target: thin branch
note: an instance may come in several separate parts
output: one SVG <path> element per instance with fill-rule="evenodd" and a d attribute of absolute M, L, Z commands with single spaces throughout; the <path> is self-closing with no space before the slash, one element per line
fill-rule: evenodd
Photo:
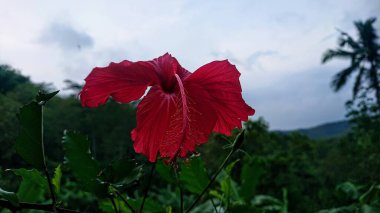
<path fill-rule="evenodd" d="M 216 205 L 213 200 L 212 197 L 210 200 L 214 208 L 216 213 L 220 213 L 219 212 Z"/>
<path fill-rule="evenodd" d="M 151 183 L 153 176 L 156 164 L 155 162 L 152 166 L 149 177 L 148 182 L 148 184 L 145 190 L 143 199 L 138 212 L 141 213 L 142 213 L 142 212 L 145 202 L 146 199 L 149 191 L 150 189 Z"/>
<path fill-rule="evenodd" d="M 112 201 L 111 202 L 114 209 L 114 212 L 117 213 L 119 212 L 117 207 L 115 203 L 114 197 L 112 195 L 108 198 Z"/>
<path fill-rule="evenodd" d="M 115 192 L 122 200 L 131 211 L 133 213 L 137 212 L 135 210 L 128 202 L 120 193 L 117 189 L 113 187 L 115 191 Z"/>
<path fill-rule="evenodd" d="M 80 211 L 79 211 L 68 209 L 58 207 L 54 207 L 53 204 L 42 204 L 30 203 L 20 202 L 18 206 L 14 206 L 11 202 L 4 200 L 0 199 L 0 207 L 2 207 L 8 209 L 13 212 L 15 212 L 27 209 L 30 210 L 40 210 L 48 212 L 68 213 L 80 213 Z"/>
<path fill-rule="evenodd" d="M 195 206 L 203 196 L 208 190 L 216 179 L 216 178 L 225 166 L 227 163 L 230 157 L 231 157 L 235 150 L 232 149 L 230 153 L 227 156 L 217 171 L 213 176 L 206 187 L 203 190 L 196 199 L 191 205 L 185 212 L 186 213 L 190 212 L 191 209 L 195 207 Z"/>

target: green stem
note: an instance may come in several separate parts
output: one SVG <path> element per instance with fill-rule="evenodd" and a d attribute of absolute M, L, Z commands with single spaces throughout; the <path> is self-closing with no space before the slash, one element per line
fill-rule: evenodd
<path fill-rule="evenodd" d="M 179 168 L 176 168 L 172 167 L 175 173 L 177 186 L 179 187 L 180 193 L 180 213 L 183 213 L 184 207 L 183 196 L 183 192 L 180 182 L 179 178 L 178 171 Z"/>
<path fill-rule="evenodd" d="M 199 201 L 202 197 L 208 190 L 216 179 L 216 178 L 225 166 L 228 161 L 232 155 L 236 150 L 232 149 L 223 162 L 217 171 L 213 176 L 206 187 L 203 190 L 200 194 L 187 210 L 186 209 L 185 213 L 191 212 L 189 211 L 195 207 L 195 206 Z"/>
<path fill-rule="evenodd" d="M 113 209 L 114 207 L 114 212 L 117 213 L 119 212 L 115 202 L 114 199 L 114 198 L 112 195 L 109 197 L 112 203 Z"/>
<path fill-rule="evenodd" d="M 46 162 L 46 159 L 44 145 L 44 121 L 43 117 L 44 107 L 44 102 L 41 106 L 41 136 L 42 152 L 43 160 L 44 172 L 47 179 L 48 184 L 50 193 L 52 199 L 52 203 L 54 210 L 56 206 L 56 199 L 53 186 L 50 175 L 49 174 Z"/>
<path fill-rule="evenodd" d="M 142 213 L 142 212 L 145 202 L 146 199 L 149 191 L 150 189 L 151 184 L 151 180 L 152 180 L 155 168 L 156 163 L 155 162 L 152 166 L 149 177 L 148 182 L 148 184 L 145 190 L 143 199 L 138 212 L 141 213 Z"/>
<path fill-rule="evenodd" d="M 131 211 L 133 213 L 137 212 L 135 210 L 128 202 L 120 193 L 121 192 L 118 192 L 116 188 L 113 187 L 115 191 L 115 192 L 122 200 Z"/>

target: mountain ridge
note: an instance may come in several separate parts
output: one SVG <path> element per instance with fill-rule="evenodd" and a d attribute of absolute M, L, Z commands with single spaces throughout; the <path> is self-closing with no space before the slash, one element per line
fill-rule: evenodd
<path fill-rule="evenodd" d="M 313 139 L 325 139 L 337 137 L 341 136 L 348 132 L 350 130 L 351 126 L 350 122 L 347 120 L 342 120 L 340 121 L 330 122 L 317 125 L 312 127 L 306 128 L 302 128 L 291 130 L 273 130 L 273 132 L 275 132 L 285 134 L 289 134 L 294 133 L 296 132 L 307 136 Z"/>

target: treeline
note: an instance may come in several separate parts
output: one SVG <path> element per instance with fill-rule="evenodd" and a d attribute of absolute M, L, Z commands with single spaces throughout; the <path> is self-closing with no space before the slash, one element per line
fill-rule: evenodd
<path fill-rule="evenodd" d="M 361 210 L 369 210 L 376 213 L 380 208 L 380 186 L 376 185 L 380 180 L 380 140 L 379 121 L 370 117 L 356 117 L 356 122 L 353 129 L 342 137 L 325 140 L 314 140 L 297 133 L 285 135 L 268 131 L 268 123 L 261 119 L 245 123 L 246 139 L 242 147 L 233 157 L 230 163 L 218 178 L 206 200 L 191 212 L 213 212 L 217 211 L 238 212 L 317 212 L 327 208 L 326 212 L 339 211 L 355 212 Z M 62 142 L 63 130 L 71 130 L 81 132 L 91 141 L 90 147 L 93 158 L 105 166 L 115 160 L 133 158 L 142 158 L 133 152 L 133 143 L 130 138 L 130 131 L 136 126 L 135 105 L 120 104 L 110 101 L 104 106 L 94 109 L 82 108 L 77 98 L 78 86 L 71 83 L 72 95 L 55 97 L 47 103 L 44 117 L 45 127 L 45 147 L 48 158 L 48 166 L 53 169 L 61 162 L 65 161 Z M 52 85 L 32 83 L 29 79 L 10 67 L 2 65 L 0 69 L 0 170 L 0 188 L 16 192 L 22 180 L 4 169 L 28 167 L 15 152 L 14 146 L 18 128 L 17 114 L 20 107 L 33 99 L 38 90 L 51 90 Z M 145 212 L 176 212 L 179 205 L 178 188 L 165 173 L 167 169 L 164 164 L 160 163 L 153 181 L 153 185 Z M 93 212 L 113 212 L 110 201 L 100 201 L 77 185 L 74 177 L 69 175 L 62 182 L 62 190 L 59 198 L 64 204 L 82 211 Z M 229 138 L 222 135 L 213 135 L 208 143 L 198 150 L 210 177 L 229 152 L 228 147 L 236 134 Z M 191 189 L 184 194 L 185 205 L 193 198 Z M 127 193 L 132 197 L 138 192 L 131 191 Z M 123 204 L 118 203 L 120 210 Z M 69 173 L 63 169 L 63 173 Z M 195 176 L 193 181 L 197 181 Z"/>

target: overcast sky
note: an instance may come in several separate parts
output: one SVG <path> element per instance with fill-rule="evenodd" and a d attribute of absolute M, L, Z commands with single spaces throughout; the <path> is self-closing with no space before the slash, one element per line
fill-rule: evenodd
<path fill-rule="evenodd" d="M 345 112 L 344 103 L 351 95 L 351 88 L 347 87 L 339 93 L 333 93 L 329 86 L 332 75 L 346 65 L 347 61 L 338 61 L 322 66 L 320 62 L 322 54 L 327 48 L 335 48 L 338 35 L 337 28 L 354 34 L 353 21 L 375 16 L 380 14 L 380 0 L 374 0 L 269 0 L 265 1 L 261 0 L 185 0 L 93 1 L 26 1 L 16 0 L 10 1 L 0 0 L 0 63 L 13 66 L 36 82 L 52 82 L 59 89 L 64 88 L 63 79 L 70 79 L 81 83 L 94 66 L 105 66 L 112 61 L 117 62 L 125 59 L 132 60 L 149 60 L 168 52 L 177 58 L 184 68 L 193 71 L 204 64 L 215 60 L 228 59 L 240 70 L 244 98 L 256 111 L 255 118 L 262 116 L 269 122 L 271 129 L 289 129 L 313 126 L 322 123 L 344 119 Z M 380 27 L 380 19 L 375 26 Z"/>

